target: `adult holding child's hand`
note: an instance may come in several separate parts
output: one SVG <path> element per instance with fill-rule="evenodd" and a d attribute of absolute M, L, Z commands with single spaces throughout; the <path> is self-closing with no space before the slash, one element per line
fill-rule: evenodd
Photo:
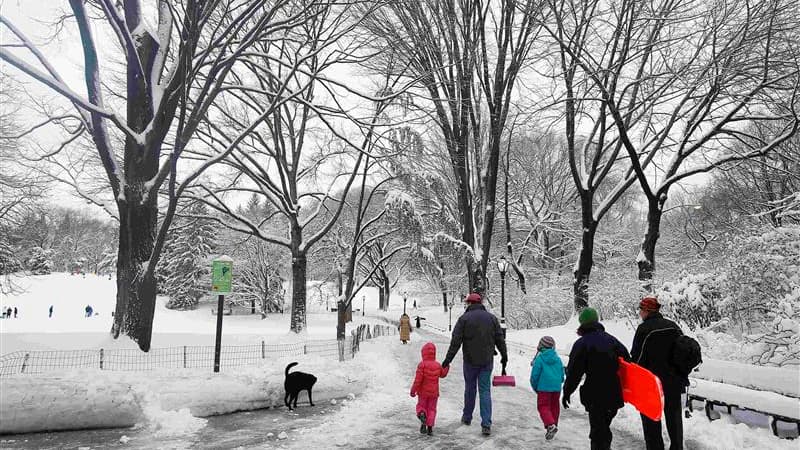
<path fill-rule="evenodd" d="M 468 306 L 465 312 L 458 320 L 453 330 L 450 345 L 445 359 L 442 363 L 442 367 L 447 368 L 457 353 L 459 349 L 463 347 L 463 367 L 465 383 L 465 402 L 461 422 L 466 425 L 471 424 L 472 416 L 475 408 L 476 390 L 479 391 L 482 434 L 486 436 L 491 434 L 492 415 L 491 392 L 491 377 L 495 347 L 500 352 L 502 369 L 504 374 L 508 359 L 506 345 L 501 326 L 497 317 L 487 311 L 481 303 L 482 299 L 479 293 L 470 293 L 466 299 Z"/>

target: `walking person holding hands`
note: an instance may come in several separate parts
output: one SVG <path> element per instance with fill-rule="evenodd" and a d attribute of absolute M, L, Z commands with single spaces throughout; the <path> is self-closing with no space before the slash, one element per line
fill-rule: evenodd
<path fill-rule="evenodd" d="M 461 422 L 466 425 L 470 425 L 475 406 L 476 390 L 479 391 L 482 435 L 487 436 L 491 435 L 492 415 L 491 388 L 491 378 L 495 346 L 500 353 L 503 372 L 508 361 L 506 345 L 502 329 L 496 316 L 488 312 L 482 304 L 481 294 L 471 292 L 466 299 L 468 306 L 465 312 L 458 320 L 453 330 L 450 344 L 446 357 L 442 363 L 442 367 L 447 368 L 459 350 L 463 347 L 463 368 L 465 384 L 464 405 Z"/>

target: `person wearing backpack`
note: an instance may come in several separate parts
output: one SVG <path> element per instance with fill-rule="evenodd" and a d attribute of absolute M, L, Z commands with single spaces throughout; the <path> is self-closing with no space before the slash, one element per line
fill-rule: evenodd
<path fill-rule="evenodd" d="M 633 341 L 631 352 L 632 361 L 651 371 L 661 380 L 664 396 L 664 416 L 670 441 L 670 450 L 683 450 L 683 433 L 681 396 L 688 384 L 688 371 L 680 370 L 673 362 L 677 342 L 683 334 L 679 326 L 674 322 L 663 317 L 659 310 L 661 306 L 656 297 L 646 296 L 639 303 L 639 314 L 643 322 L 638 326 Z M 665 448 L 663 439 L 661 422 L 652 420 L 641 414 L 646 450 L 661 450 Z"/>

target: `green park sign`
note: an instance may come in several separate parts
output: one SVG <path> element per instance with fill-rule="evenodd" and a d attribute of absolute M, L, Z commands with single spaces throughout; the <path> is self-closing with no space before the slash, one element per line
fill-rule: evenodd
<path fill-rule="evenodd" d="M 233 259 L 226 256 L 222 256 L 212 261 L 212 292 L 217 293 L 231 293 Z"/>

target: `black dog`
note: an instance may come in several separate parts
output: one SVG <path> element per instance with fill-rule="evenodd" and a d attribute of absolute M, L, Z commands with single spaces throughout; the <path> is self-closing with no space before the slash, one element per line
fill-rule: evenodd
<path fill-rule="evenodd" d="M 312 389 L 317 380 L 317 378 L 313 375 L 301 372 L 297 372 L 289 373 L 289 370 L 294 366 L 298 364 L 299 363 L 295 362 L 288 364 L 285 370 L 285 379 L 284 386 L 286 391 L 284 400 L 285 404 L 289 410 L 297 407 L 298 394 L 303 390 L 307 390 L 309 398 L 310 406 L 314 406 L 312 398 Z"/>

